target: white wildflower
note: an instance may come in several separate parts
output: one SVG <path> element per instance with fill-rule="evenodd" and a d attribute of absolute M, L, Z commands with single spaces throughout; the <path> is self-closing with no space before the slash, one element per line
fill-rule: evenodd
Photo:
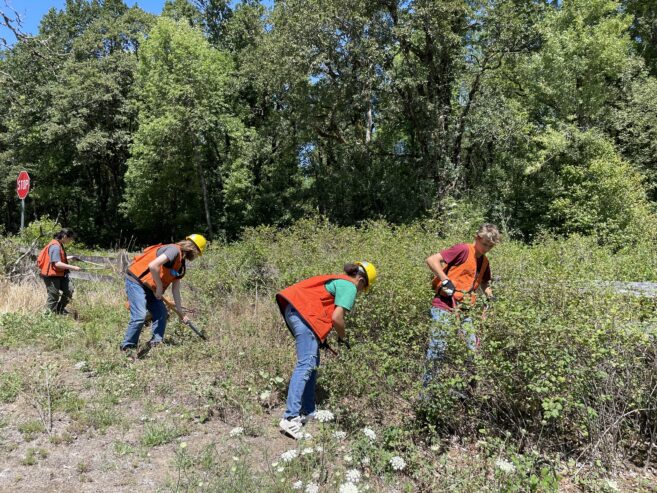
<path fill-rule="evenodd" d="M 240 436 L 244 433 L 244 431 L 243 427 L 235 427 L 229 432 L 229 436 L 231 437 L 235 437 Z"/>
<path fill-rule="evenodd" d="M 359 493 L 359 489 L 358 488 L 355 484 L 348 482 L 340 485 L 339 489 L 339 493 Z"/>
<path fill-rule="evenodd" d="M 314 451 L 315 450 L 311 447 L 306 447 L 301 451 L 301 455 L 308 455 L 313 453 Z"/>
<path fill-rule="evenodd" d="M 316 446 L 315 449 L 315 451 L 319 453 L 323 452 L 323 450 L 324 450 L 322 446 Z"/>
<path fill-rule="evenodd" d="M 306 485 L 305 493 L 317 493 L 319 492 L 319 488 L 318 484 L 314 483 L 311 482 Z"/>
<path fill-rule="evenodd" d="M 406 465 L 406 463 L 404 459 L 398 456 L 395 456 L 391 458 L 389 462 L 392 468 L 396 471 L 401 471 L 405 469 Z"/>
<path fill-rule="evenodd" d="M 368 427 L 366 427 L 362 430 L 366 437 L 371 441 L 375 441 L 377 437 L 376 438 L 376 433 L 370 428 Z"/>
<path fill-rule="evenodd" d="M 271 394 L 271 391 L 267 390 L 266 390 L 261 393 L 260 393 L 259 397 L 261 401 L 266 401 L 270 398 Z"/>
<path fill-rule="evenodd" d="M 344 462 L 349 463 L 351 463 L 353 459 L 352 456 L 348 455 L 345 455 L 343 458 Z"/>
<path fill-rule="evenodd" d="M 432 445 L 430 448 L 430 450 L 434 452 L 438 452 L 440 450 L 440 446 L 438 445 Z"/>
<path fill-rule="evenodd" d="M 187 443 L 186 442 L 182 442 L 181 441 L 180 446 L 181 449 L 185 449 L 187 447 Z"/>
<path fill-rule="evenodd" d="M 284 467 L 278 467 L 276 470 L 276 472 L 281 473 L 284 471 Z"/>
<path fill-rule="evenodd" d="M 362 457 L 361 464 L 365 466 L 366 466 L 370 464 L 370 460 L 369 457 L 364 457 L 363 459 Z"/>
<path fill-rule="evenodd" d="M 315 414 L 315 418 L 318 422 L 323 423 L 329 422 L 333 420 L 335 416 L 334 415 L 331 411 L 327 410 L 318 410 Z"/>
<path fill-rule="evenodd" d="M 620 490 L 616 481 L 611 480 L 607 479 L 606 481 L 609 488 L 611 490 L 615 492 L 619 492 Z"/>
<path fill-rule="evenodd" d="M 281 460 L 284 462 L 290 462 L 297 457 L 299 453 L 297 449 L 292 449 L 285 452 L 281 455 Z"/>
<path fill-rule="evenodd" d="M 278 462 L 273 462 L 272 465 L 273 468 L 276 468 L 278 466 Z"/>
<path fill-rule="evenodd" d="M 310 433 L 304 432 L 302 438 L 304 440 L 312 440 L 313 436 Z"/>
<path fill-rule="evenodd" d="M 354 483 L 354 484 L 359 482 L 361 478 L 361 472 L 356 469 L 351 469 L 346 472 L 346 478 L 348 482 Z"/>
<path fill-rule="evenodd" d="M 294 483 L 293 482 L 292 488 L 295 490 L 301 490 L 303 487 L 303 481 L 299 480 Z"/>
<path fill-rule="evenodd" d="M 507 474 L 513 474 L 516 470 L 514 464 L 510 462 L 503 459 L 497 459 L 495 463 L 496 466 L 503 472 Z"/>
<path fill-rule="evenodd" d="M 346 432 L 342 431 L 336 431 L 332 434 L 335 439 L 339 440 L 343 440 L 346 438 L 347 434 Z"/>

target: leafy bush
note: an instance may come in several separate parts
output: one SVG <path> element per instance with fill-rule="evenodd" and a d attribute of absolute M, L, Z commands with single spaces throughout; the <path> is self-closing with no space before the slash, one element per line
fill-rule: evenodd
<path fill-rule="evenodd" d="M 303 221 L 281 232 L 267 227 L 246 231 L 243 241 L 214 249 L 204 260 L 206 268 L 191 271 L 192 285 L 204 286 L 214 304 L 242 292 L 272 306 L 275 291 L 311 275 L 341 271 L 342 263 L 363 258 L 376 264 L 380 280 L 367 295 L 359 296 L 355 310 L 349 314 L 347 330 L 354 345 L 351 351 L 343 350 L 337 360 L 322 363 L 319 385 L 327 397 L 323 405 L 335 410 L 348 430 L 374 423 L 380 426 L 412 425 L 417 431 L 477 437 L 483 428 L 503 437 L 506 432 L 548 450 L 611 458 L 611 450 L 645 434 L 657 424 L 649 401 L 656 384 L 654 368 L 656 355 L 654 302 L 644 298 L 617 294 L 607 281 L 656 279 L 651 267 L 656 248 L 648 242 L 616 252 L 587 236 L 556 241 L 548 238 L 532 247 L 508 241 L 490 253 L 498 300 L 482 321 L 482 305 L 473 306 L 471 314 L 482 342 L 478 353 L 470 354 L 455 330 L 448 335 L 447 361 L 428 390 L 421 387 L 429 330 L 430 276 L 423 260 L 429 255 L 458 241 L 471 241 L 470 233 L 442 239 L 432 232 L 433 222 L 397 227 L 374 221 L 358 229 L 336 227 L 321 221 Z M 268 322 L 281 329 L 276 337 L 293 349 L 281 317 Z M 285 374 L 285 368 L 279 360 L 276 372 Z"/>
<path fill-rule="evenodd" d="M 19 233 L 18 238 L 22 244 L 30 245 L 35 242 L 38 248 L 42 247 L 52 239 L 53 235 L 59 231 L 62 227 L 57 221 L 50 219 L 47 215 L 41 217 L 38 219 L 31 222 Z"/>

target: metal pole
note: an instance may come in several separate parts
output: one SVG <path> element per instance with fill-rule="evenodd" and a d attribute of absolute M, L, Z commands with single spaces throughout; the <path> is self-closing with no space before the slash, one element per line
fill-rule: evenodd
<path fill-rule="evenodd" d="M 25 199 L 21 199 L 21 221 L 20 230 L 22 231 L 24 228 L 24 221 L 25 203 Z"/>

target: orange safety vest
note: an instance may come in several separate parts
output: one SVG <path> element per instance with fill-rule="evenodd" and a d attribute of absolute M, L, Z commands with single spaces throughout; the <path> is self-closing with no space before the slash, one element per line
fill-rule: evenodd
<path fill-rule="evenodd" d="M 323 342 L 333 327 L 332 316 L 335 309 L 335 298 L 325 287 L 326 283 L 333 280 L 341 279 L 353 282 L 348 275 L 335 274 L 315 276 L 299 282 L 287 288 L 276 294 L 276 301 L 283 316 L 288 303 L 293 306 L 319 339 Z"/>
<path fill-rule="evenodd" d="M 473 304 L 476 300 L 476 296 L 475 292 L 479 287 L 483 279 L 483 277 L 488 267 L 488 258 L 484 255 L 479 273 L 477 270 L 477 259 L 474 245 L 470 243 L 467 257 L 464 263 L 454 266 L 448 265 L 444 270 L 456 288 L 453 297 L 455 302 L 462 302 L 466 294 L 470 294 L 470 303 Z M 432 285 L 438 296 L 443 288 L 440 284 L 440 279 L 436 276 L 433 280 Z"/>
<path fill-rule="evenodd" d="M 59 245 L 61 252 L 61 262 L 68 263 L 65 249 L 58 239 L 52 239 L 42 250 L 37 258 L 37 266 L 39 267 L 41 276 L 46 277 L 64 277 L 68 273 L 68 269 L 59 269 L 52 264 L 49 253 L 50 246 Z"/>
<path fill-rule="evenodd" d="M 157 251 L 160 247 L 169 245 L 161 244 L 151 246 L 147 247 L 141 255 L 137 256 L 129 267 L 127 271 L 130 276 L 137 280 L 143 285 L 155 292 L 156 286 L 149 268 L 149 263 L 157 258 Z M 178 245 L 173 244 L 178 250 L 178 254 L 177 258 L 172 265 L 167 266 L 168 262 L 160 266 L 159 276 L 163 286 L 163 292 L 173 281 L 184 278 L 185 272 L 185 264 L 182 251 Z"/>

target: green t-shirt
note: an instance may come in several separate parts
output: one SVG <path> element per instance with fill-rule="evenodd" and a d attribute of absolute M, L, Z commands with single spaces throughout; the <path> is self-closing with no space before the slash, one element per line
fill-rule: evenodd
<path fill-rule="evenodd" d="M 357 288 L 352 282 L 342 279 L 336 279 L 326 283 L 325 287 L 329 293 L 335 297 L 335 305 L 343 308 L 349 311 L 352 309 L 356 299 L 357 292 Z"/>

